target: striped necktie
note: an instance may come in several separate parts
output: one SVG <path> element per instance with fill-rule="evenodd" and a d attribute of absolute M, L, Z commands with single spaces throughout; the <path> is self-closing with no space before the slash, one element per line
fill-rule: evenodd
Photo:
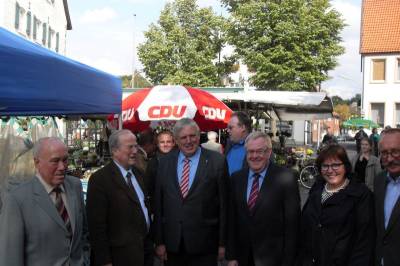
<path fill-rule="evenodd" d="M 190 165 L 190 160 L 187 158 L 185 158 L 182 172 L 182 176 L 180 184 L 180 187 L 183 198 L 184 198 L 187 196 L 189 189 L 189 183 Z"/>
<path fill-rule="evenodd" d="M 248 201 L 248 207 L 251 212 L 253 210 L 258 197 L 259 191 L 259 181 L 260 175 L 256 173 L 253 176 L 253 180 Z"/>
<path fill-rule="evenodd" d="M 60 187 L 57 187 L 53 189 L 53 191 L 56 195 L 55 200 L 55 206 L 63 221 L 68 231 L 72 236 L 72 229 L 70 219 L 68 213 L 61 195 L 62 191 Z"/>

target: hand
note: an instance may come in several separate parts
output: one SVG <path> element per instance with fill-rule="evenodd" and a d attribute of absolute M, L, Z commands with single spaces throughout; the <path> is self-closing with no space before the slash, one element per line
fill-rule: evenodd
<path fill-rule="evenodd" d="M 225 247 L 221 246 L 218 248 L 218 260 L 220 261 L 224 260 L 225 256 Z"/>
<path fill-rule="evenodd" d="M 228 266 L 238 266 L 239 265 L 237 260 L 230 260 L 232 261 L 228 261 Z"/>
<path fill-rule="evenodd" d="M 165 245 L 160 245 L 156 247 L 155 252 L 157 256 L 158 256 L 161 261 L 167 260 L 167 254 Z"/>

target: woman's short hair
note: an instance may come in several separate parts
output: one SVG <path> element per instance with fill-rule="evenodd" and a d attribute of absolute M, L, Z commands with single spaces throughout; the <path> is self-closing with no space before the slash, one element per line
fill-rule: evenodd
<path fill-rule="evenodd" d="M 360 143 L 363 141 L 369 142 L 368 143 L 372 149 L 373 144 L 371 139 L 367 137 L 363 137 L 360 141 Z"/>
<path fill-rule="evenodd" d="M 332 144 L 321 150 L 316 160 L 316 166 L 320 174 L 321 174 L 321 165 L 328 159 L 338 159 L 344 164 L 346 173 L 346 177 L 350 178 L 351 176 L 352 170 L 352 166 L 345 149 L 341 146 L 337 144 Z"/>

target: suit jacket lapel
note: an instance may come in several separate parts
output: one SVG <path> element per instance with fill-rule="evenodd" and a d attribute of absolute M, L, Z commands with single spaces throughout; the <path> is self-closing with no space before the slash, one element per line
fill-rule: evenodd
<path fill-rule="evenodd" d="M 376 185 L 374 189 L 375 191 L 374 196 L 375 194 L 376 200 L 376 218 L 377 226 L 381 232 L 385 232 L 384 217 L 384 200 L 386 192 L 386 172 L 382 172 L 384 173 L 375 178 L 375 183 Z"/>
<path fill-rule="evenodd" d="M 75 232 L 77 216 L 77 208 L 76 203 L 78 202 L 74 199 L 77 199 L 77 195 L 76 195 L 75 191 L 72 186 L 66 178 L 64 184 L 67 202 L 69 209 L 69 216 L 73 232 Z"/>
<path fill-rule="evenodd" d="M 275 169 L 274 165 L 271 163 L 270 162 L 265 176 L 262 184 L 260 188 L 258 196 L 254 207 L 253 212 L 254 213 L 256 212 L 259 206 L 261 201 L 267 196 L 269 187 L 269 183 L 273 182 L 272 178 L 274 177 Z"/>
<path fill-rule="evenodd" d="M 116 185 L 123 189 L 124 191 L 131 200 L 136 203 L 140 205 L 140 203 L 135 191 L 131 191 L 126 182 L 124 177 L 123 177 L 121 172 L 117 166 L 114 162 L 111 162 L 112 169 L 111 167 L 113 181 L 117 184 Z"/>
<path fill-rule="evenodd" d="M 33 181 L 33 192 L 35 196 L 34 198 L 35 200 L 42 209 L 46 212 L 49 217 L 53 219 L 55 223 L 56 223 L 66 231 L 67 231 L 65 224 L 57 210 L 55 206 L 50 197 L 43 186 L 37 178 L 38 177 L 34 177 Z"/>
<path fill-rule="evenodd" d="M 168 165 L 173 169 L 170 169 L 170 173 L 173 173 L 170 175 L 166 175 L 172 178 L 171 182 L 176 190 L 176 195 L 180 195 L 181 199 L 183 199 L 178 180 L 178 175 L 177 171 L 178 167 L 178 161 L 179 151 L 178 149 L 176 150 L 170 151 L 175 153 L 173 155 L 171 158 L 172 162 Z"/>
<path fill-rule="evenodd" d="M 198 165 L 196 171 L 194 179 L 192 184 L 188 192 L 187 198 L 188 197 L 189 197 L 192 192 L 193 194 L 193 192 L 198 185 L 200 181 L 200 179 L 204 177 L 205 176 L 208 162 L 208 155 L 207 155 L 205 150 L 201 148 L 201 152 Z"/>
<path fill-rule="evenodd" d="M 247 199 L 247 195 L 248 179 L 249 170 L 247 168 L 244 170 L 242 170 L 242 174 L 240 180 L 239 178 L 238 186 L 239 194 L 241 199 L 241 203 L 246 212 L 249 217 L 251 216 L 251 214 L 248 207 Z"/>

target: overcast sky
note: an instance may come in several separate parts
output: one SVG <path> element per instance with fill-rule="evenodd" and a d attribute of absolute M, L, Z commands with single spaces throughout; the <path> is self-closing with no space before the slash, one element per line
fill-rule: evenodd
<path fill-rule="evenodd" d="M 69 0 L 68 4 L 73 28 L 67 35 L 67 56 L 86 64 L 110 73 L 116 75 L 131 74 L 133 68 L 142 69 L 141 65 L 134 53 L 134 46 L 144 41 L 143 32 L 147 30 L 149 25 L 157 22 L 160 12 L 168 0 Z M 338 95 L 344 98 L 350 98 L 357 93 L 361 93 L 361 80 L 359 46 L 359 40 L 361 5 L 361 0 L 335 0 L 331 2 L 334 8 L 340 12 L 347 25 L 342 34 L 343 44 L 347 52 L 339 58 L 339 66 L 329 73 L 331 80 L 322 84 L 322 89 L 326 91 L 331 95 Z M 200 7 L 212 6 L 216 13 L 220 14 L 223 10 L 218 0 L 197 0 Z"/>

